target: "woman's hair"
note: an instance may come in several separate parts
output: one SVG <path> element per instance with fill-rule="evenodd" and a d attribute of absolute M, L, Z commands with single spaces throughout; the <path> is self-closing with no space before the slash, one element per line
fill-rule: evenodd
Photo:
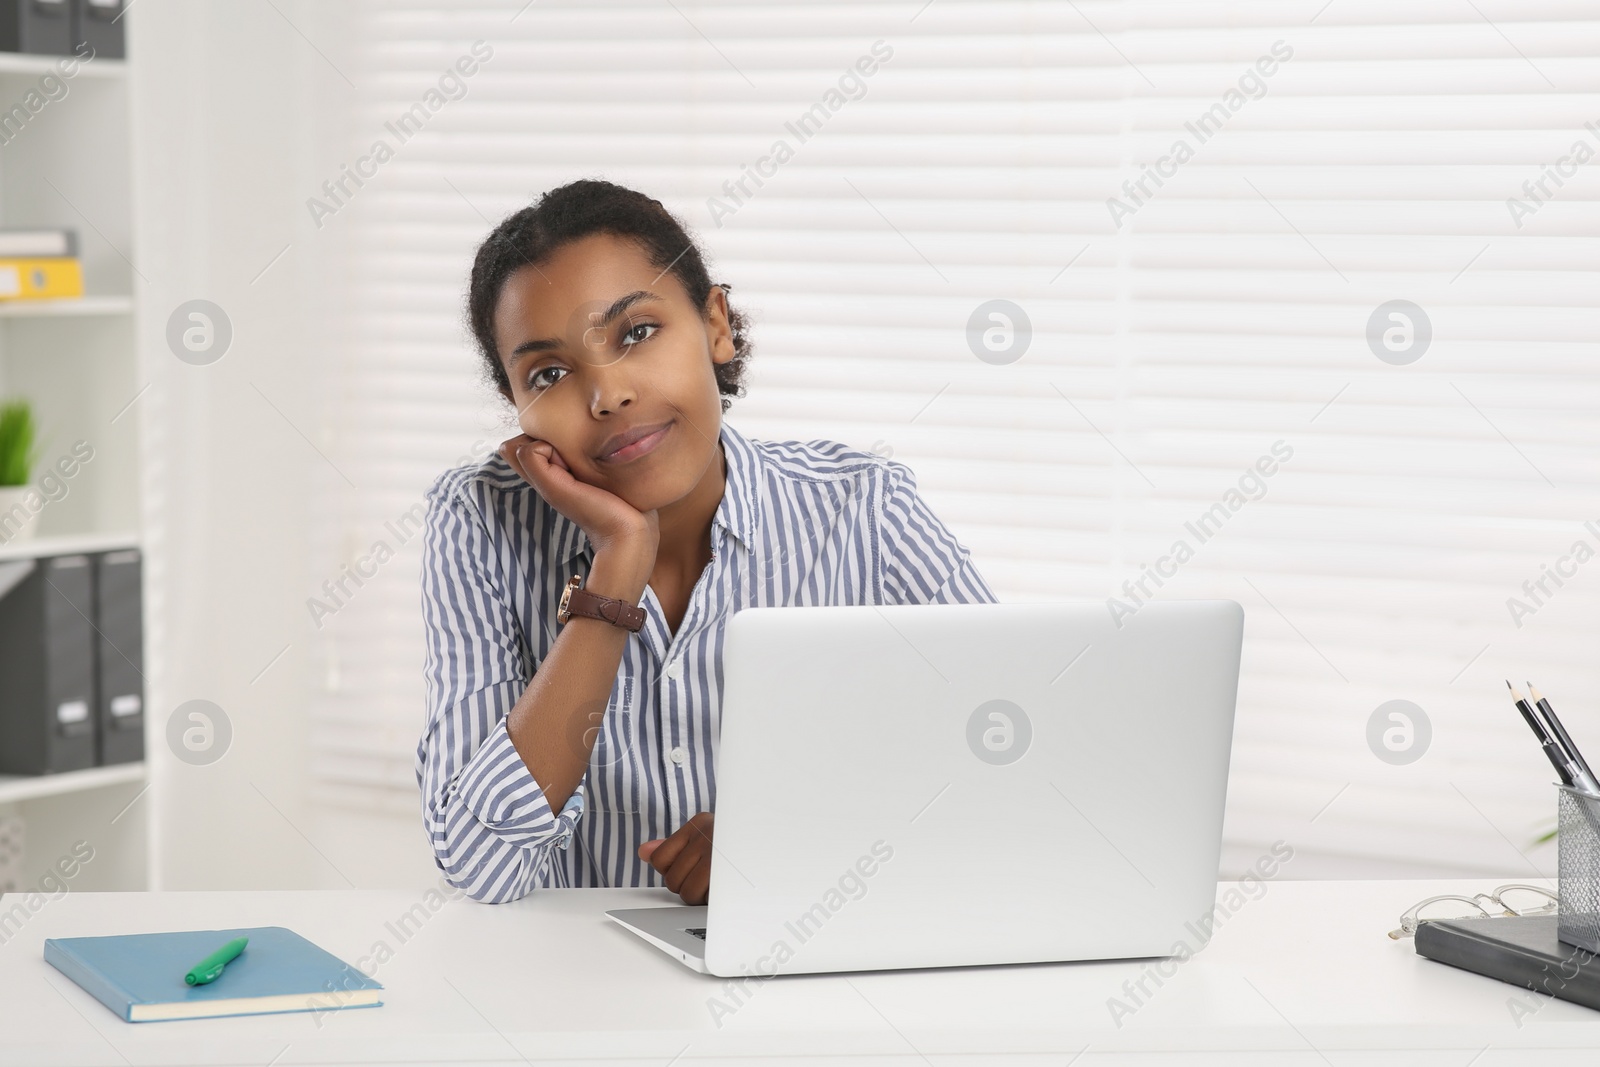
<path fill-rule="evenodd" d="M 712 286 L 701 251 L 674 216 L 653 198 L 607 181 L 583 179 L 547 191 L 535 203 L 505 218 L 478 248 L 471 273 L 468 306 L 469 321 L 492 385 L 505 397 L 512 395 L 509 380 L 496 351 L 493 325 L 495 308 L 507 278 L 521 267 L 545 263 L 560 247 L 593 234 L 603 233 L 630 240 L 641 248 L 651 265 L 676 277 L 696 308 L 704 311 Z M 751 349 L 746 317 L 729 306 L 728 318 L 735 355 L 729 362 L 713 365 L 723 409 L 726 413 L 733 397 L 744 397 L 743 379 Z"/>

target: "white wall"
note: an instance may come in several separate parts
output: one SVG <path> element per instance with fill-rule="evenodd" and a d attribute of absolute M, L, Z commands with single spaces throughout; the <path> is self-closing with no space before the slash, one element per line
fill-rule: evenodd
<path fill-rule="evenodd" d="M 329 820 L 306 802 L 306 710 L 311 690 L 307 612 L 310 486 L 319 478 L 336 477 L 323 448 L 333 417 L 322 372 L 329 358 L 328 303 L 338 299 L 336 235 L 316 231 L 303 203 L 340 146 L 328 116 L 344 116 L 355 91 L 340 72 L 342 7 L 307 2 L 213 4 L 200 0 L 144 0 L 128 15 L 134 68 L 135 199 L 141 367 L 152 387 L 144 397 L 145 515 L 151 607 L 149 697 L 158 736 L 173 708 L 198 697 L 216 703 L 232 725 L 232 742 L 222 759 L 204 767 L 186 764 L 159 739 L 152 745 L 153 889 L 374 886 L 427 879 L 431 868 L 418 822 Z M 232 345 L 215 364 L 196 366 L 179 361 L 166 345 L 166 323 L 176 306 L 198 297 L 219 304 L 232 324 Z"/>

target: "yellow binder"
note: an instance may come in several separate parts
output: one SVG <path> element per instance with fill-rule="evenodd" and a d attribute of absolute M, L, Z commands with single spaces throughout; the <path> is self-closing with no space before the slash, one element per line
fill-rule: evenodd
<path fill-rule="evenodd" d="M 0 300 L 74 298 L 83 297 L 83 281 L 80 261 L 74 257 L 45 257 L 41 258 L 0 258 Z"/>

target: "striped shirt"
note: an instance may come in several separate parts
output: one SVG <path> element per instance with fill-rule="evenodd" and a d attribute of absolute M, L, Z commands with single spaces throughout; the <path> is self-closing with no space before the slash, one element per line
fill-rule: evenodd
<path fill-rule="evenodd" d="M 428 722 L 415 757 L 425 821 L 437 863 L 450 882 L 481 902 L 507 902 L 542 886 L 661 886 L 661 875 L 636 857 L 639 843 L 668 836 L 698 812 L 715 810 L 724 625 L 743 607 L 996 602 L 966 550 L 920 498 L 910 467 L 833 441 L 766 442 L 747 439 L 724 420 L 720 435 L 726 470 L 725 491 L 710 528 L 712 559 L 696 582 L 678 630 L 671 633 L 653 589 L 644 591 L 645 625 L 628 639 L 583 780 L 559 813 L 551 807 L 511 741 L 505 719 L 557 638 L 556 609 L 568 576 L 588 573 L 594 551 L 582 529 L 543 500 L 499 455 L 443 473 L 429 491 L 422 582 Z"/>

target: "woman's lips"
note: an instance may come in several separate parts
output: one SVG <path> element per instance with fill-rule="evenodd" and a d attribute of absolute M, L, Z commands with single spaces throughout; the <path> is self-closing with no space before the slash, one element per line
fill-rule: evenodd
<path fill-rule="evenodd" d="M 655 432 L 603 457 L 604 462 L 611 463 L 626 462 L 649 453 L 656 449 L 676 423 L 670 422 L 665 426 Z"/>

